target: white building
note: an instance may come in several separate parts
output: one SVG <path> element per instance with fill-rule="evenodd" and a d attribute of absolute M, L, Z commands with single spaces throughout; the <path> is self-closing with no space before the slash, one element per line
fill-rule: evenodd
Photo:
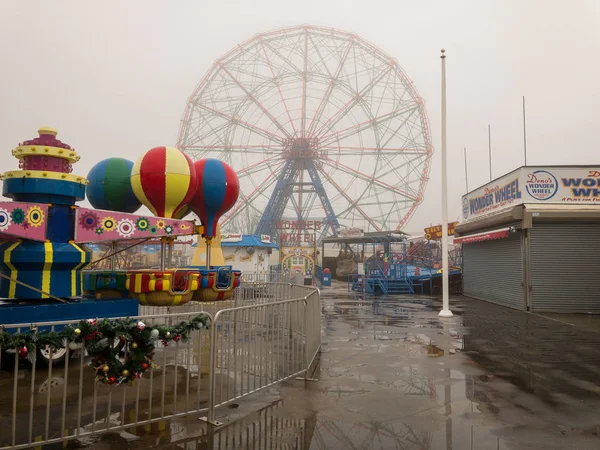
<path fill-rule="evenodd" d="M 564 313 L 600 313 L 600 299 L 598 292 L 600 279 L 600 166 L 539 166 L 519 168 L 463 196 L 462 201 L 463 222 L 456 226 L 457 236 L 454 241 L 463 245 L 463 286 L 465 295 L 526 311 Z"/>
<path fill-rule="evenodd" d="M 231 265 L 235 269 L 243 272 L 269 273 L 270 257 L 274 250 L 279 250 L 279 246 L 271 241 L 270 236 L 262 235 L 223 234 L 221 237 L 221 246 L 223 253 L 225 265 Z"/>

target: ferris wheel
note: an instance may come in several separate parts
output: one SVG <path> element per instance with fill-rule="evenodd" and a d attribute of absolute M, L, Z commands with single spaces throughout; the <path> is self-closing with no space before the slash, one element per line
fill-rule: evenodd
<path fill-rule="evenodd" d="M 366 232 L 395 230 L 403 228 L 422 200 L 429 175 L 432 152 L 430 132 L 424 105 L 414 86 L 393 58 L 354 34 L 321 27 L 299 26 L 260 34 L 233 49 L 215 63 L 188 99 L 178 139 L 178 147 L 194 159 L 219 158 L 236 169 L 240 182 L 240 199 L 223 219 L 222 228 L 245 232 L 274 235 L 277 222 L 284 220 L 318 220 L 329 235 L 343 228 L 359 228 Z"/>

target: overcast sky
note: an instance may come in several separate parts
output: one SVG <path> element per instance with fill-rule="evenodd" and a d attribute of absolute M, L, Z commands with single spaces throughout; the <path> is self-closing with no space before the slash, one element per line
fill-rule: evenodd
<path fill-rule="evenodd" d="M 600 2 L 596 0 L 567 0 L 382 1 L 374 0 L 232 1 L 37 1 L 1 0 L 0 9 L 0 151 L 5 151 L 1 171 L 17 168 L 9 152 L 20 141 L 34 137 L 40 124 L 57 127 L 61 139 L 75 147 L 82 157 L 74 172 L 84 175 L 101 158 L 111 156 L 135 157 L 153 146 L 175 144 L 187 97 L 215 60 L 256 33 L 306 23 L 352 31 L 396 58 L 424 98 L 431 125 L 435 154 L 425 200 L 407 227 L 410 232 L 440 221 L 440 48 L 447 49 L 448 101 L 449 202 L 450 218 L 460 218 L 460 197 L 464 192 L 463 146 L 467 146 L 470 189 L 489 181 L 487 123 L 492 125 L 493 177 L 518 167 L 523 161 L 522 94 L 527 100 L 528 163 L 533 164 L 600 164 L 597 134 L 600 127 Z"/>

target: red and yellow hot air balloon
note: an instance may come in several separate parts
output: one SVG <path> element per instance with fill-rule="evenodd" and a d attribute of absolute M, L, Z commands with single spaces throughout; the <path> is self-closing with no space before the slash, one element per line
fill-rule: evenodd
<path fill-rule="evenodd" d="M 198 181 L 194 165 L 190 158 L 179 150 L 175 148 L 162 146 L 153 148 L 140 157 L 133 166 L 131 174 L 131 183 L 134 195 L 158 217 L 173 218 L 180 217 L 187 208 L 188 203 L 197 191 Z"/>

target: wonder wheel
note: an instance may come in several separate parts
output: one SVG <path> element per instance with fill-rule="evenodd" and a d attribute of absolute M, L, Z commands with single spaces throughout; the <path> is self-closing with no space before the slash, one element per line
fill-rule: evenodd
<path fill-rule="evenodd" d="M 429 173 L 432 151 L 429 127 L 423 101 L 412 83 L 394 59 L 370 43 L 351 33 L 311 26 L 299 26 L 260 34 L 236 47 L 217 61 L 189 97 L 178 139 L 178 147 L 194 159 L 217 158 L 225 161 L 238 172 L 241 190 L 238 202 L 223 219 L 222 228 L 244 232 L 275 235 L 278 222 L 282 220 L 318 220 L 328 235 L 342 228 L 359 228 L 366 232 L 402 229 L 422 201 Z"/>

